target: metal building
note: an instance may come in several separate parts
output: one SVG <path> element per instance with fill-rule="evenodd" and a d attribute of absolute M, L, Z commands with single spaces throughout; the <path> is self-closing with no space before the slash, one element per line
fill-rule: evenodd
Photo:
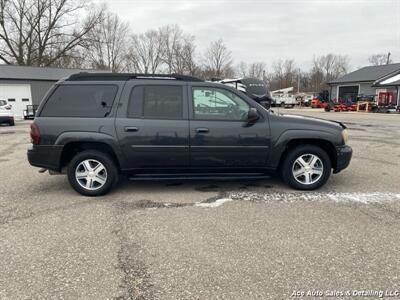
<path fill-rule="evenodd" d="M 387 79 L 400 73 L 400 63 L 393 64 L 389 64 L 377 66 L 368 66 L 347 74 L 335 80 L 328 82 L 330 86 L 330 98 L 338 100 L 350 100 L 355 101 L 358 95 L 363 95 L 375 97 L 376 104 L 384 104 L 382 99 L 386 99 L 386 93 L 391 94 L 390 103 L 393 105 L 400 105 L 400 101 L 395 82 L 396 78 L 391 82 Z"/>
<path fill-rule="evenodd" d="M 92 72 L 96 70 L 71 69 L 51 68 L 24 66 L 4 65 L 0 65 L 0 100 L 5 100 L 12 105 L 12 109 L 16 118 L 23 118 L 23 111 L 29 104 L 38 105 L 43 97 L 51 86 L 60 79 L 79 72 Z"/>

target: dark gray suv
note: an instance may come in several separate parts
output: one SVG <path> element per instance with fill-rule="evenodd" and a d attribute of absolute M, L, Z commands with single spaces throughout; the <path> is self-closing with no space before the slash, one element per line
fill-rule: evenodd
<path fill-rule="evenodd" d="M 284 181 L 295 189 L 310 190 L 322 186 L 328 179 L 332 171 L 336 173 L 348 166 L 353 150 L 346 144 L 347 136 L 344 124 L 314 118 L 279 114 L 269 111 L 239 91 L 221 84 L 208 82 L 192 77 L 179 75 L 164 75 L 79 73 L 57 83 L 47 94 L 39 106 L 35 119 L 31 126 L 32 147 L 28 151 L 28 158 L 31 165 L 55 172 L 66 173 L 72 187 L 81 194 L 91 196 L 103 195 L 109 191 L 118 180 L 119 174 L 128 174 L 129 178 L 149 179 L 184 178 L 259 177 L 271 172 L 279 171 Z"/>

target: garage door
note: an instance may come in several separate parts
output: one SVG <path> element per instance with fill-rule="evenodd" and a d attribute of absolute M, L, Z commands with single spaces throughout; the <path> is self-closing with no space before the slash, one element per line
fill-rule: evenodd
<path fill-rule="evenodd" d="M 26 106 L 32 104 L 31 91 L 29 84 L 0 84 L 0 100 L 7 100 L 8 104 L 12 105 L 12 110 L 15 117 L 19 118 L 23 118 L 23 112 L 26 108 Z"/>
<path fill-rule="evenodd" d="M 355 102 L 359 93 L 359 86 L 357 85 L 353 86 L 339 86 L 339 91 L 338 95 L 339 100 L 341 100 Z"/>

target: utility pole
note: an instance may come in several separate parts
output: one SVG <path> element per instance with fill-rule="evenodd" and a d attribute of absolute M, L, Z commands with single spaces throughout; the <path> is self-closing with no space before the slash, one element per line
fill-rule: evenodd
<path fill-rule="evenodd" d="M 300 89 L 300 69 L 298 69 L 297 84 L 297 93 L 299 93 Z"/>
<path fill-rule="evenodd" d="M 389 52 L 388 51 L 387 60 L 386 64 L 389 64 L 390 60 L 390 57 L 391 53 Z"/>

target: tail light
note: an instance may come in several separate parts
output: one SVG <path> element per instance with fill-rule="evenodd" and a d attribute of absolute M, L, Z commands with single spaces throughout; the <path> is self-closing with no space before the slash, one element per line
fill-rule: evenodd
<path fill-rule="evenodd" d="M 40 132 L 38 126 L 34 123 L 33 122 L 30 126 L 31 131 L 30 132 L 31 142 L 36 145 L 40 144 Z"/>

